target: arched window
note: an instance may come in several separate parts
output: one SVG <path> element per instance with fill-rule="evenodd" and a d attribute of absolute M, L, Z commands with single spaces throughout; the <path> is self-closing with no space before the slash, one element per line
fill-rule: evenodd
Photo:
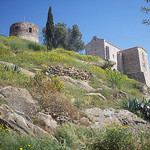
<path fill-rule="evenodd" d="M 29 32 L 32 33 L 32 28 L 29 27 Z"/>

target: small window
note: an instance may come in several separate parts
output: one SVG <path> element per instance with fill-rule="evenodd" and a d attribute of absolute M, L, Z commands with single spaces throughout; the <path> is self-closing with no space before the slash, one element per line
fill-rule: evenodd
<path fill-rule="evenodd" d="M 96 52 L 96 49 L 95 50 Z"/>
<path fill-rule="evenodd" d="M 32 33 L 32 28 L 29 28 L 29 32 Z"/>
<path fill-rule="evenodd" d="M 113 57 L 114 59 L 114 55 L 113 53 Z"/>

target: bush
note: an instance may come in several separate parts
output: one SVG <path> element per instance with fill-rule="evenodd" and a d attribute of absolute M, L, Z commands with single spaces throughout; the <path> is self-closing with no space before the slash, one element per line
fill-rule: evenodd
<path fill-rule="evenodd" d="M 53 149 L 56 150 L 69 150 L 69 148 L 64 145 L 65 146 L 63 146 L 57 142 L 52 139 L 50 139 L 47 137 L 43 138 L 33 137 L 29 135 L 27 136 L 19 134 L 14 134 L 10 133 L 10 131 L 6 126 L 2 125 L 0 125 L 0 149 L 3 150 L 35 150 L 49 150 Z"/>
<path fill-rule="evenodd" d="M 0 57 L 4 57 L 3 56 L 10 53 L 10 51 L 9 47 L 4 45 L 0 43 Z"/>
<path fill-rule="evenodd" d="M 103 136 L 103 139 L 100 139 L 102 138 L 96 140 L 93 145 L 93 149 L 100 150 L 131 150 L 135 149 L 135 148 L 133 144 L 134 142 L 132 134 L 128 131 L 129 126 L 127 127 L 122 126 L 118 123 L 112 122 L 112 124 L 108 124 L 105 132 Z"/>
<path fill-rule="evenodd" d="M 50 78 L 46 77 L 42 72 L 39 72 L 35 74 L 34 81 L 34 85 L 40 86 L 42 91 L 45 93 L 50 92 L 56 92 L 54 91 L 62 92 L 62 91 L 64 88 L 64 83 L 60 81 L 60 79 L 58 77 L 50 76 Z"/>
<path fill-rule="evenodd" d="M 64 144 L 69 147 L 73 149 L 78 149 L 97 150 L 134 150 L 138 148 L 134 146 L 135 141 L 133 135 L 128 131 L 129 127 L 125 127 L 120 125 L 120 124 L 113 122 L 112 124 L 108 124 L 106 130 L 104 129 L 102 130 L 89 128 L 82 126 L 78 126 L 71 124 L 65 124 L 58 129 L 55 135 L 58 140 L 61 144 Z"/>
<path fill-rule="evenodd" d="M 106 77 L 109 82 L 110 80 L 110 82 L 113 88 L 114 87 L 116 86 L 119 90 L 120 89 L 124 81 L 124 75 L 121 73 L 115 70 L 114 72 L 111 68 L 107 68 L 109 69 L 106 69 Z"/>
<path fill-rule="evenodd" d="M 31 42 L 28 44 L 28 48 L 35 51 L 47 50 L 46 46 L 36 43 Z"/>
<path fill-rule="evenodd" d="M 112 68 L 115 64 L 115 62 L 108 60 L 106 60 L 102 66 L 101 68 L 104 69 L 106 69 L 110 67 Z"/>

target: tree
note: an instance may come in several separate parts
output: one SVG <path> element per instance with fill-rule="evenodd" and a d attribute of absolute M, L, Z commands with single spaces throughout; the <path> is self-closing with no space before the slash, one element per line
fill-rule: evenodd
<path fill-rule="evenodd" d="M 68 33 L 66 26 L 66 24 L 62 23 L 57 23 L 55 26 L 54 41 L 54 47 L 56 48 L 61 47 L 65 49 L 67 48 L 67 33 L 68 35 L 67 31 Z"/>
<path fill-rule="evenodd" d="M 74 24 L 71 30 L 71 33 L 67 35 L 69 35 L 68 40 L 69 38 L 68 45 L 68 50 L 73 50 L 77 52 L 78 52 L 84 49 L 85 46 L 83 41 L 81 40 L 82 36 L 82 35 L 78 27 L 79 26 L 75 24 L 75 26 Z"/>
<path fill-rule="evenodd" d="M 54 40 L 54 27 L 53 16 L 51 6 L 50 7 L 48 12 L 48 16 L 46 25 L 46 29 L 45 34 L 46 32 L 45 38 L 47 46 L 48 51 L 49 50 L 52 50 L 53 46 L 54 42 L 53 44 Z"/>
<path fill-rule="evenodd" d="M 142 12 L 148 14 L 150 12 L 150 8 L 146 7 L 142 7 L 141 10 Z M 148 19 L 144 19 L 142 23 L 148 25 L 150 25 L 150 20 Z M 150 1 L 150 0 L 144 0 L 147 1 L 148 4 Z"/>
<path fill-rule="evenodd" d="M 62 23 L 57 23 L 54 27 L 55 33 L 54 31 L 53 44 L 54 48 L 62 47 L 63 48 L 67 50 L 72 50 L 78 52 L 84 49 L 85 45 L 84 47 L 84 42 L 81 40 L 82 36 L 82 35 L 77 25 L 73 25 L 72 30 L 69 26 L 69 28 L 66 27 L 66 24 Z M 44 27 L 42 31 L 42 34 L 44 38 L 44 44 L 48 45 L 47 44 L 46 35 L 46 28 Z"/>

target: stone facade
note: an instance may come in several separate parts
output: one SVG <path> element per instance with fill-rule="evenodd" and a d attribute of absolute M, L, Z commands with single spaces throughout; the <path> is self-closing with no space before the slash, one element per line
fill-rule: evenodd
<path fill-rule="evenodd" d="M 29 40 L 35 42 L 39 43 L 39 28 L 34 24 L 26 22 L 17 22 L 19 23 L 15 23 L 11 25 L 9 35 L 11 36 L 15 36 L 20 38 Z"/>
<path fill-rule="evenodd" d="M 150 77 L 148 60 L 147 53 L 142 47 L 135 47 L 124 50 L 122 50 L 119 48 L 110 43 L 103 39 L 97 38 L 99 37 L 94 36 L 92 40 L 86 45 L 86 54 L 89 55 L 98 56 L 106 60 L 110 60 L 115 62 L 117 64 L 114 66 L 114 70 L 115 69 L 126 74 L 131 78 L 133 78 L 141 82 L 146 83 L 150 88 Z"/>

